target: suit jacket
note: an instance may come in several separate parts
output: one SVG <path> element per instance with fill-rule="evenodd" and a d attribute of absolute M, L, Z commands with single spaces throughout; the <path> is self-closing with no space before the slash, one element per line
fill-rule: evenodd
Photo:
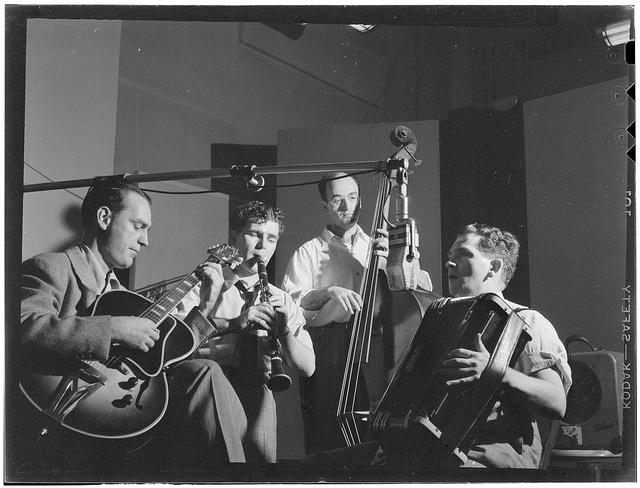
<path fill-rule="evenodd" d="M 108 358 L 111 341 L 111 316 L 83 316 L 94 302 L 102 285 L 96 283 L 94 274 L 79 246 L 75 245 L 62 252 L 51 252 L 38 255 L 24 262 L 22 272 L 21 305 L 21 345 L 24 356 L 40 358 L 54 356 L 97 360 L 104 360 Z M 190 326 L 196 337 L 197 345 L 216 329 L 195 307 L 184 320 Z"/>
<path fill-rule="evenodd" d="M 96 299 L 99 288 L 92 271 L 79 246 L 75 245 L 62 252 L 53 252 L 41 254 L 23 262 L 21 292 L 21 348 L 27 356 L 54 355 L 70 358 L 76 357 L 89 359 L 104 360 L 108 357 L 111 339 L 110 316 L 82 316 Z"/>

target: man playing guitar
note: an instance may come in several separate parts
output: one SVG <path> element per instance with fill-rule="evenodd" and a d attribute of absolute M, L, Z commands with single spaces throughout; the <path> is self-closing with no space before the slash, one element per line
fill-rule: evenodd
<path fill-rule="evenodd" d="M 151 199 L 139 188 L 123 179 L 105 178 L 94 182 L 82 204 L 83 235 L 80 242 L 64 251 L 42 254 L 23 262 L 20 339 L 22 361 L 33 369 L 51 369 L 52 374 L 62 374 L 66 388 L 74 391 L 56 396 L 56 402 L 67 401 L 63 409 L 58 405 L 40 409 L 55 419 L 54 410 L 61 420 L 86 399 L 104 389 L 106 382 L 96 368 L 86 362 L 96 360 L 99 366 L 126 373 L 134 367 L 122 359 L 118 364 L 109 363 L 114 346 L 140 354 L 148 353 L 162 339 L 158 325 L 148 318 L 99 314 L 83 315 L 96 299 L 120 286 L 113 270 L 129 268 L 137 254 L 149 244 L 148 233 L 151 223 Z M 166 413 L 151 432 L 156 433 L 144 448 L 131 453 L 122 450 L 115 458 L 119 468 L 124 469 L 128 460 L 139 470 L 148 469 L 137 456 L 142 452 L 151 452 L 155 466 L 171 469 L 172 463 L 183 468 L 186 463 L 209 466 L 213 463 L 245 462 L 241 439 L 246 429 L 246 417 L 237 396 L 215 361 L 187 358 L 171 367 L 166 382 L 170 393 Z M 99 470 L 105 459 L 95 448 L 102 440 L 76 434 L 53 423 L 46 442 L 40 442 L 35 458 L 50 455 L 53 469 L 64 469 L 61 465 L 68 462 L 90 471 Z M 202 282 L 199 304 L 184 321 L 196 331 L 193 339 L 202 340 L 215 333 L 215 326 L 207 318 L 222 286 L 221 264 L 207 261 L 194 272 L 194 279 Z M 124 395 L 105 406 L 114 410 L 153 408 L 145 403 L 145 389 L 160 380 L 139 378 L 130 375 L 129 380 L 120 384 Z M 83 365 L 72 374 L 64 372 L 67 363 L 77 363 Z M 135 394 L 126 396 L 127 389 L 135 390 Z M 102 444 L 112 444 L 119 441 L 108 440 Z M 56 366 L 63 371 L 55 373 Z M 101 434 L 94 437 L 110 437 Z"/>

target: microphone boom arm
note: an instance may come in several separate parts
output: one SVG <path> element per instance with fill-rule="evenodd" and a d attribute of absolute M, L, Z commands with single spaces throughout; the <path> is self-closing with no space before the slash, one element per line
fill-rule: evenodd
<path fill-rule="evenodd" d="M 370 169 L 374 171 L 387 163 L 383 160 L 378 161 L 341 162 L 331 163 L 322 163 L 302 165 L 259 166 L 255 168 L 263 175 L 284 174 L 321 173 L 339 171 L 350 172 Z M 232 177 L 231 168 L 213 168 L 209 169 L 145 174 L 140 173 L 119 175 L 124 179 L 132 183 L 171 181 L 176 181 L 190 179 L 215 179 Z M 73 188 L 89 187 L 94 183 L 95 178 L 71 180 L 23 185 L 24 193 L 31 192 Z"/>

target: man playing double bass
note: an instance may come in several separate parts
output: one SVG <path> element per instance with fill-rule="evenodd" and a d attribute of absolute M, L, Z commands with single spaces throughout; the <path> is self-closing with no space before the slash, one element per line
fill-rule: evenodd
<path fill-rule="evenodd" d="M 300 389 L 306 454 L 344 446 L 346 442 L 336 416 L 345 369 L 351 333 L 349 326 L 351 316 L 362 308 L 364 299 L 358 294 L 368 261 L 370 249 L 383 258 L 388 254 L 388 241 L 385 230 L 379 229 L 376 238 L 369 237 L 358 224 L 361 207 L 359 184 L 355 178 L 342 172 L 334 172 L 323 176 L 318 186 L 322 205 L 328 221 L 320 235 L 302 245 L 289 260 L 281 288 L 290 293 L 305 311 L 307 327 L 312 338 L 316 355 L 316 371 L 310 378 L 301 378 Z M 368 411 L 370 406 L 364 379 L 361 375 L 357 409 Z M 429 275 L 421 270 L 418 281 L 420 288 L 430 291 L 432 287 Z"/>

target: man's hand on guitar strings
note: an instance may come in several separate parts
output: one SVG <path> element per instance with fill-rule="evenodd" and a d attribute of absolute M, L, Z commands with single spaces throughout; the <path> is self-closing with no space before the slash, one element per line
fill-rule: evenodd
<path fill-rule="evenodd" d="M 111 316 L 111 342 L 134 349 L 147 352 L 151 349 L 160 338 L 160 334 L 154 322 L 146 318 L 121 316 Z"/>
<path fill-rule="evenodd" d="M 449 379 L 445 382 L 448 386 L 463 385 L 472 383 L 478 380 L 486 368 L 490 358 L 490 354 L 482 342 L 480 333 L 475 335 L 475 351 L 461 348 L 452 350 L 444 361 L 439 373 Z"/>

